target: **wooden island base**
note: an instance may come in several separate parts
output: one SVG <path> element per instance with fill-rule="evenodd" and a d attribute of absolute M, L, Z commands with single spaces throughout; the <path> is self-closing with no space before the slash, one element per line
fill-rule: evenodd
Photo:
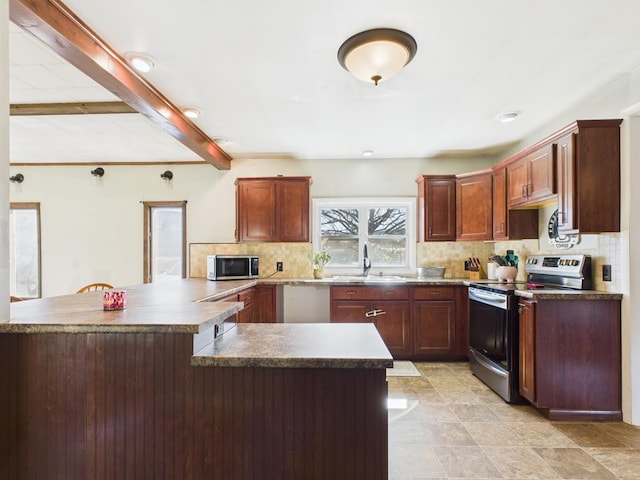
<path fill-rule="evenodd" d="M 193 334 L 178 333 L 0 333 L 0 383 L 3 387 L 0 401 L 0 478 L 13 479 L 250 479 L 386 479 L 388 475 L 386 385 L 385 368 L 269 368 L 192 366 Z"/>

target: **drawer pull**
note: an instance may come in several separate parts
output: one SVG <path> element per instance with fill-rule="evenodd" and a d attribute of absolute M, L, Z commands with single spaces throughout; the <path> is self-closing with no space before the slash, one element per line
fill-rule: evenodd
<path fill-rule="evenodd" d="M 365 316 L 368 318 L 386 314 L 386 312 L 381 309 L 375 309 L 365 313 Z"/>

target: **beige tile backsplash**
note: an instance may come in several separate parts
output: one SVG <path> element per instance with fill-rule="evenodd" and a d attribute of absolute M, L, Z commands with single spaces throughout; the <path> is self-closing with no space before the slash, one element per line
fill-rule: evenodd
<path fill-rule="evenodd" d="M 619 259 L 620 251 L 620 233 L 590 235 L 589 242 L 584 242 L 587 247 L 565 250 L 554 249 L 544 237 L 539 240 L 527 240 L 496 242 L 426 242 L 417 244 L 417 266 L 445 266 L 445 278 L 466 278 L 470 275 L 464 269 L 464 261 L 470 257 L 478 257 L 483 268 L 481 274 L 486 279 L 488 258 L 493 253 L 503 255 L 511 248 L 521 261 L 516 280 L 525 281 L 524 261 L 530 254 L 551 254 L 566 253 L 591 255 L 595 290 L 617 292 L 621 284 Z M 190 277 L 206 277 L 206 256 L 213 254 L 254 254 L 260 256 L 260 277 L 285 278 L 312 278 L 312 264 L 310 258 L 312 251 L 312 243 L 239 243 L 237 244 L 190 244 Z M 602 264 L 612 264 L 612 282 L 602 282 Z M 284 261 L 284 272 L 276 272 L 276 261 Z"/>

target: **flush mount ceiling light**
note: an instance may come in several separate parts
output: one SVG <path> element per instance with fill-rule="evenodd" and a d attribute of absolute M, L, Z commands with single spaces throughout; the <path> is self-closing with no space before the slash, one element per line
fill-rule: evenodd
<path fill-rule="evenodd" d="M 342 67 L 364 82 L 373 82 L 376 86 L 380 82 L 385 81 L 399 73 L 415 56 L 417 49 L 417 44 L 412 36 L 402 31 L 394 29 L 381 28 L 369 30 L 356 34 L 345 41 L 338 50 L 338 60 Z"/>
<path fill-rule="evenodd" d="M 199 117 L 203 112 L 202 110 L 196 107 L 192 106 L 182 106 L 181 109 L 185 116 L 191 119 L 195 119 Z"/>
<path fill-rule="evenodd" d="M 134 52 L 129 52 L 124 55 L 126 60 L 130 63 L 133 68 L 142 73 L 146 73 L 152 70 L 156 64 L 156 60 L 152 57 L 148 55 L 142 53 Z"/>
<path fill-rule="evenodd" d="M 367 149 L 362 151 L 362 155 L 366 157 L 371 157 L 374 153 L 374 151 L 370 149 Z"/>
<path fill-rule="evenodd" d="M 219 145 L 224 145 L 230 142 L 230 139 L 226 137 L 220 136 L 213 138 L 214 142 Z"/>
<path fill-rule="evenodd" d="M 506 123 L 514 121 L 520 114 L 522 112 L 516 111 L 508 111 L 510 112 L 506 112 L 499 114 L 495 119 L 502 123 Z"/>

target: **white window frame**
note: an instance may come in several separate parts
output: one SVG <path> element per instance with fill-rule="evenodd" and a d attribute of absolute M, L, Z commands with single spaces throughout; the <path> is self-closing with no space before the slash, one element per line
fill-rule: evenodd
<path fill-rule="evenodd" d="M 394 207 L 407 209 L 407 222 L 406 226 L 407 248 L 406 257 L 407 261 L 406 265 L 393 267 L 387 266 L 377 266 L 375 259 L 370 255 L 372 267 L 368 275 L 389 274 L 405 275 L 415 273 L 416 257 L 416 197 L 342 197 L 340 198 L 312 198 L 313 230 L 313 253 L 318 253 L 321 243 L 321 224 L 320 215 L 321 209 L 332 208 L 349 208 Z M 363 273 L 363 268 L 351 266 L 337 266 L 329 264 L 324 268 L 326 274 L 333 275 L 358 275 Z M 360 232 L 358 264 L 363 265 L 363 246 L 368 236 L 366 230 L 361 228 Z"/>

